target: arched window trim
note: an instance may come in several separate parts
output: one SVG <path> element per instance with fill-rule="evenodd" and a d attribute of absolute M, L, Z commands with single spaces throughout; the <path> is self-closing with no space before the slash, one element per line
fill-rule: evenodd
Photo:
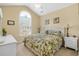
<path fill-rule="evenodd" d="M 30 13 L 26 11 L 21 11 L 19 15 L 19 20 L 20 22 L 19 22 L 20 24 L 19 24 L 19 27 L 20 27 L 20 36 L 27 36 L 28 33 L 30 34 L 32 33 L 32 19 Z M 23 19 L 21 20 L 22 17 Z M 26 18 L 25 20 L 24 18 Z M 24 22 L 23 19 L 24 19 Z M 31 20 L 29 21 L 29 20 Z M 28 19 L 28 20 L 27 20 Z M 26 21 L 26 22 L 25 22 Z M 26 23 L 26 24 L 25 23 Z M 27 25 L 28 24 L 28 25 Z"/>

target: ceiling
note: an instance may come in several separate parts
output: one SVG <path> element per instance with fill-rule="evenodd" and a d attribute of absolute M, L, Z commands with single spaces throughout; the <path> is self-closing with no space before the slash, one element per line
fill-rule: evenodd
<path fill-rule="evenodd" d="M 48 13 L 53 12 L 57 10 L 59 10 L 63 8 L 67 7 L 73 4 L 74 3 L 37 3 L 39 4 L 35 3 L 23 3 L 25 4 L 19 3 L 18 4 L 16 3 L 17 4 L 11 3 L 13 4 L 9 3 L 11 4 L 5 3 L 7 4 L 0 4 L 1 5 L 7 6 L 16 5 L 25 5 L 26 6 L 39 15 L 42 16 L 42 15 L 46 15 Z"/>
<path fill-rule="evenodd" d="M 41 4 L 41 7 L 40 8 L 36 8 L 35 7 L 35 3 L 34 5 L 34 3 L 30 4 L 27 4 L 25 5 L 34 11 L 34 12 L 41 16 L 42 15 L 44 15 L 48 13 L 53 12 L 60 9 L 67 7 L 73 4 L 71 3 L 45 3 Z M 39 4 L 37 4 L 36 5 L 38 5 L 37 7 L 39 7 L 39 5 Z"/>

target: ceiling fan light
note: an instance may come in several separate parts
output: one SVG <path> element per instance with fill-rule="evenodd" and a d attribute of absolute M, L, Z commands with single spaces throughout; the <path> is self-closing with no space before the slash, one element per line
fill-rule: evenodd
<path fill-rule="evenodd" d="M 41 4 L 35 4 L 35 6 L 34 4 L 35 8 L 41 8 Z"/>

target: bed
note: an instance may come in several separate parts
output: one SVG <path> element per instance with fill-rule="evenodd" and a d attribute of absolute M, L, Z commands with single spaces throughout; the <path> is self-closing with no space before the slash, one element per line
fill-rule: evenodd
<path fill-rule="evenodd" d="M 62 42 L 63 38 L 62 40 L 63 37 L 60 31 L 49 31 L 51 32 L 47 31 L 46 30 L 46 34 L 40 34 L 42 33 L 38 34 L 34 34 L 30 35 L 27 37 L 25 37 L 24 45 L 30 49 L 28 50 L 31 50 L 35 55 L 42 56 L 49 56 L 54 55 L 56 51 L 57 51 L 61 48 L 62 44 Z"/>

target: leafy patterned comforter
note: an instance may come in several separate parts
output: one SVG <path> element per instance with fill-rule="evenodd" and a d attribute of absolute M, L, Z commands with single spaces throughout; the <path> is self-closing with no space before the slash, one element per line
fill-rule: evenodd
<path fill-rule="evenodd" d="M 39 53 L 39 55 L 45 56 L 49 56 L 54 54 L 54 52 L 58 50 L 62 44 L 62 37 L 61 37 L 58 35 L 30 35 L 32 36 L 27 36 L 29 37 L 25 38 L 26 42 L 25 44 L 29 46 L 30 48 L 31 46 L 31 50 L 32 49 L 38 53 Z"/>

